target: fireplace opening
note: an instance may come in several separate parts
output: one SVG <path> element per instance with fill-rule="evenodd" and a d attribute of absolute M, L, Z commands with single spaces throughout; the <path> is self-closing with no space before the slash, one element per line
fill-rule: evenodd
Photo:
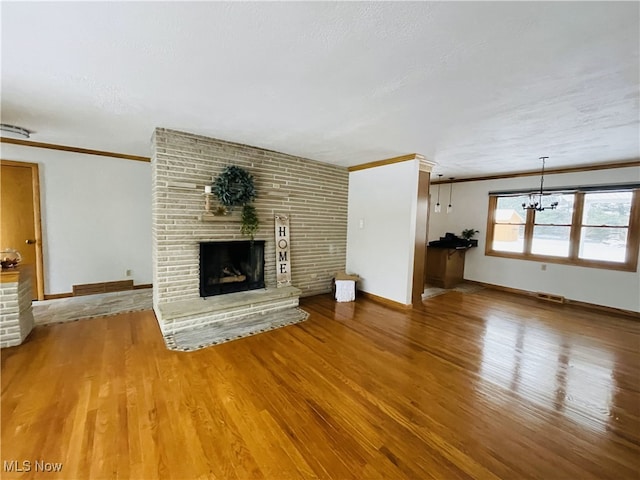
<path fill-rule="evenodd" d="M 200 242 L 200 296 L 205 297 L 256 289 L 264 288 L 264 241 L 251 241 Z"/>

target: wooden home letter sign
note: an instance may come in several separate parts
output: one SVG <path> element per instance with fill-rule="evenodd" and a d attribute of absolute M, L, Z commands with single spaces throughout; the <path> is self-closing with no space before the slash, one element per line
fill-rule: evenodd
<path fill-rule="evenodd" d="M 290 286 L 291 284 L 291 268 L 289 246 L 289 219 L 287 216 L 279 215 L 275 215 L 275 232 L 276 254 L 276 273 L 277 287 Z"/>

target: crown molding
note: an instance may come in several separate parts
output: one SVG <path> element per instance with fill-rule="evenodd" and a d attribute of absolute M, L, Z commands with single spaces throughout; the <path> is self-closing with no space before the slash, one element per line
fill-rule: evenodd
<path fill-rule="evenodd" d="M 410 154 L 404 155 L 390 158 L 366 163 L 349 167 L 348 166 L 348 171 L 350 172 L 373 168 L 417 159 L 420 161 L 421 171 L 424 162 L 425 168 L 430 168 L 424 171 L 431 171 L 431 167 L 436 164 L 427 160 L 426 160 L 424 156 L 415 152 Z"/>
<path fill-rule="evenodd" d="M 622 168 L 635 167 L 640 166 L 640 160 L 626 161 L 602 164 L 571 167 L 567 167 L 552 169 L 545 169 L 545 175 L 581 172 Z M 436 180 L 431 182 L 432 185 L 470 182 L 490 180 L 505 179 L 532 176 L 540 176 L 541 172 L 539 169 L 534 171 L 526 171 L 475 177 L 459 178 L 452 180 Z"/>
<path fill-rule="evenodd" d="M 146 157 L 99 150 L 88 149 L 77 147 L 54 144 L 30 141 L 31 140 L 25 140 L 1 137 L 0 142 L 3 143 L 12 144 L 36 148 L 40 148 L 84 154 L 123 159 L 150 163 L 150 158 Z"/>

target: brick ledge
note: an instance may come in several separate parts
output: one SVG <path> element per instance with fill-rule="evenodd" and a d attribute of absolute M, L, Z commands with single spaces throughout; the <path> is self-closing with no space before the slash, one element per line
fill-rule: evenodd
<path fill-rule="evenodd" d="M 204 314 L 218 314 L 238 309 L 257 305 L 272 302 L 276 300 L 290 298 L 294 297 L 298 298 L 301 293 L 300 289 L 293 287 L 281 287 L 246 291 L 212 297 L 165 303 L 157 306 L 156 313 L 158 313 L 162 321 L 167 321 L 190 316 Z"/>

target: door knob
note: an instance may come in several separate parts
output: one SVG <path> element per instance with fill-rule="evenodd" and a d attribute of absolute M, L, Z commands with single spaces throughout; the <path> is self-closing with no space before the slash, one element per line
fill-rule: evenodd
<path fill-rule="evenodd" d="M 28 239 L 24 242 L 29 245 L 37 243 L 36 242 L 36 240 L 34 239 Z"/>

